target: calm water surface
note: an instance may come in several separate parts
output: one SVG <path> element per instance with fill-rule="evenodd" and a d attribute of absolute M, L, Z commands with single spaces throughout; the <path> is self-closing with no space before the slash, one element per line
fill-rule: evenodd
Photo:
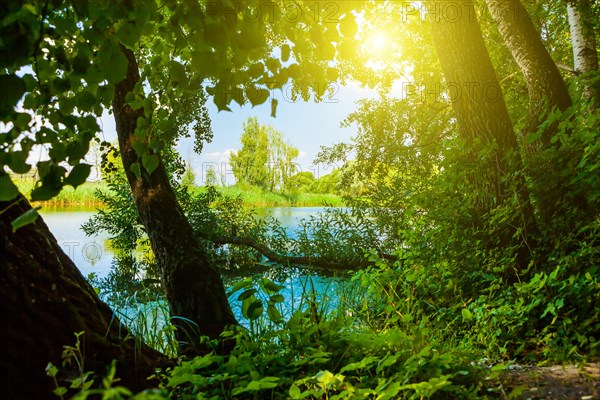
<path fill-rule="evenodd" d="M 42 209 L 40 212 L 44 220 L 65 252 L 75 263 L 82 273 L 86 276 L 94 272 L 100 277 L 106 276 L 110 270 L 114 255 L 110 247 L 109 236 L 104 232 L 94 236 L 86 236 L 81 229 L 81 225 L 90 219 L 96 211 L 88 209 Z M 323 210 L 323 207 L 267 207 L 256 209 L 258 217 L 272 216 L 278 219 L 285 228 L 290 232 L 297 228 L 301 219 L 306 218 Z"/>
<path fill-rule="evenodd" d="M 94 273 L 99 277 L 104 277 L 110 272 L 114 256 L 106 233 L 88 237 L 81 229 L 81 225 L 90 219 L 96 211 L 88 209 L 42 209 L 40 213 L 66 254 L 73 260 L 84 276 Z M 340 281 L 334 278 L 316 275 L 313 271 L 299 272 L 289 274 L 283 279 L 277 279 L 275 271 L 268 271 L 264 274 L 286 287 L 280 292 L 284 297 L 284 314 L 301 306 L 303 301 L 302 293 L 309 292 L 314 292 L 318 299 L 326 296 L 332 301 L 332 295 Z M 323 210 L 323 207 L 274 207 L 270 208 L 257 208 L 257 217 L 273 216 L 278 219 L 290 233 L 298 226 L 301 219 L 306 218 Z M 230 300 L 237 318 L 241 320 L 241 311 L 235 295 Z M 335 304 L 328 304 L 327 307 L 335 307 Z"/>

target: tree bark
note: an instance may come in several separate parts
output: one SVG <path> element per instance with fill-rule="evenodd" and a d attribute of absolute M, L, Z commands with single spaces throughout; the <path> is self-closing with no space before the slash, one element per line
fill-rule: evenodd
<path fill-rule="evenodd" d="M 138 118 L 143 116 L 143 109 L 134 110 L 126 104 L 125 98 L 128 93 L 132 93 L 136 84 L 140 78 L 136 60 L 132 50 L 121 48 L 128 60 L 127 77 L 117 85 L 113 102 L 113 110 L 122 161 L 129 182 L 140 219 L 146 230 L 161 273 L 161 279 L 171 311 L 172 316 L 180 317 L 173 320 L 174 324 L 180 327 L 177 331 L 177 337 L 187 351 L 198 351 L 198 339 L 201 334 L 217 339 L 226 327 L 238 324 L 229 305 L 220 274 L 212 264 L 209 256 L 195 237 L 193 230 L 182 210 L 169 183 L 168 176 L 161 159 L 158 166 L 150 175 L 143 169 L 139 180 L 130 167 L 140 160 L 132 145 L 136 138 L 134 134 Z"/>
<path fill-rule="evenodd" d="M 599 66 L 594 27 L 594 16 L 592 15 L 592 3 L 588 0 L 567 0 L 567 10 L 570 29 L 574 61 L 574 69 L 579 74 L 587 74 L 598 71 Z M 600 80 L 594 83 L 586 79 L 582 92 L 583 97 L 588 100 L 594 100 L 594 107 L 600 107 Z"/>
<path fill-rule="evenodd" d="M 525 133 L 536 132 L 543 121 L 547 118 L 548 112 L 556 109 L 562 112 L 566 111 L 572 104 L 571 98 L 566 85 L 556 65 L 550 56 L 533 24 L 529 15 L 520 0 L 486 0 L 490 12 L 506 44 L 526 79 L 529 96 L 529 115 Z M 534 191 L 542 221 L 547 226 L 564 232 L 566 225 L 556 227 L 553 222 L 574 208 L 586 214 L 591 213 L 585 194 L 581 189 L 572 188 L 573 194 L 568 201 L 558 198 L 556 194 L 565 191 L 573 177 L 565 176 L 561 170 L 571 171 L 569 166 L 562 167 L 554 163 L 550 165 L 544 157 L 536 158 L 535 154 L 540 147 L 525 146 L 535 167 L 529 170 L 536 186 Z M 554 122 L 544 129 L 541 138 L 542 148 L 559 148 L 559 142 L 552 144 L 551 140 L 558 130 L 558 123 Z"/>
<path fill-rule="evenodd" d="M 1 353 L 0 372 L 3 381 L 1 397 L 11 399 L 45 399 L 52 398 L 51 392 L 55 385 L 45 372 L 46 365 L 51 362 L 61 369 L 60 377 L 67 373 L 72 377 L 79 373 L 72 367 L 62 367 L 61 354 L 65 345 L 75 345 L 75 333 L 85 331 L 81 339 L 84 358 L 84 370 L 103 374 L 113 359 L 117 359 L 117 375 L 122 379 L 121 383 L 134 390 L 142 389 L 148 385 L 147 379 L 167 358 L 143 344 L 139 344 L 121 324 L 112 311 L 97 295 L 68 256 L 62 250 L 41 217 L 34 222 L 13 232 L 10 222 L 32 208 L 23 196 L 19 196 L 17 202 L 11 206 L 8 202 L 0 202 L 0 231 L 0 310 L 2 317 L 0 332 Z"/>
<path fill-rule="evenodd" d="M 535 28 L 529 15 L 520 0 L 486 0 L 488 8 L 508 48 L 526 79 L 529 97 L 529 119 L 524 132 L 536 132 L 548 111 L 555 109 L 564 111 L 572 105 L 571 98 L 566 85 L 556 65 L 549 54 L 542 41 L 540 35 Z M 542 144 L 548 146 L 555 129 L 545 129 L 542 136 Z"/>
<path fill-rule="evenodd" d="M 436 49 L 444 74 L 451 102 L 458 125 L 459 133 L 471 147 L 478 141 L 484 146 L 492 149 L 492 161 L 486 171 L 473 178 L 475 189 L 481 192 L 478 196 L 488 196 L 477 213 L 486 215 L 492 208 L 509 202 L 514 193 L 508 181 L 501 179 L 515 167 L 511 165 L 511 156 L 518 169 L 522 166 L 516 137 L 495 71 L 492 65 L 475 12 L 474 3 L 470 2 L 459 3 L 462 7 L 461 18 L 455 19 L 446 11 L 449 1 L 428 1 L 426 3 Z M 521 240 L 517 256 L 517 264 L 522 269 L 526 268 L 532 256 L 531 251 L 534 246 L 531 234 L 537 233 L 538 230 L 526 185 L 521 174 L 517 174 L 515 186 L 520 205 L 520 216 L 515 216 L 515 220 L 507 221 L 499 233 L 500 247 L 505 248 L 513 246 L 515 237 L 520 236 Z M 479 157 L 477 147 L 470 150 L 474 160 Z M 517 235 L 518 227 L 522 227 L 522 233 Z"/>

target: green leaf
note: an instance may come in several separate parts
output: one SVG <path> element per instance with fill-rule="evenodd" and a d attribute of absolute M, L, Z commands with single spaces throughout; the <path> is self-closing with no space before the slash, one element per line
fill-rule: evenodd
<path fill-rule="evenodd" d="M 263 278 L 261 281 L 263 287 L 268 294 L 272 294 L 276 293 L 285 288 L 286 287 L 275 283 L 271 280 L 267 278 Z"/>
<path fill-rule="evenodd" d="M 84 158 L 89 148 L 87 143 L 83 143 L 79 140 L 75 140 L 67 144 L 65 150 L 65 154 L 69 159 L 70 163 L 73 164 Z"/>
<path fill-rule="evenodd" d="M 146 155 L 147 155 L 149 149 L 148 144 L 144 141 L 139 139 L 132 141 L 132 146 L 138 156 L 142 157 Z"/>
<path fill-rule="evenodd" d="M 264 308 L 262 301 L 258 300 L 255 300 L 254 302 L 250 304 L 248 308 L 247 313 L 249 319 L 253 320 L 258 318 L 263 314 Z"/>
<path fill-rule="evenodd" d="M 250 288 L 241 293 L 238 297 L 238 301 L 242 301 L 248 298 L 253 295 L 257 292 L 257 290 L 253 288 Z"/>
<path fill-rule="evenodd" d="M 323 370 L 318 372 L 315 376 L 316 379 L 324 385 L 326 386 L 334 382 L 335 378 L 334 374 L 327 370 Z"/>
<path fill-rule="evenodd" d="M 0 86 L 2 93 L 0 96 L 0 115 L 10 113 L 24 94 L 26 90 L 26 86 L 22 79 L 14 75 L 0 75 Z"/>
<path fill-rule="evenodd" d="M 34 189 L 31 193 L 31 201 L 44 201 L 49 200 L 59 194 L 62 188 L 51 184 L 44 184 Z"/>
<path fill-rule="evenodd" d="M 398 354 L 387 355 L 384 359 L 380 361 L 377 367 L 376 372 L 379 374 L 382 370 L 391 366 L 395 364 L 400 356 L 400 353 L 396 353 Z"/>
<path fill-rule="evenodd" d="M 55 366 L 54 366 L 52 362 L 49 362 L 47 365 L 46 369 L 45 369 L 47 376 L 51 377 L 55 377 L 56 376 L 58 372 L 58 368 Z"/>
<path fill-rule="evenodd" d="M 463 310 L 462 308 L 462 313 L 463 321 L 470 321 L 473 319 L 473 315 L 472 315 L 471 311 L 466 308 L 464 308 Z"/>
<path fill-rule="evenodd" d="M 16 116 L 15 120 L 13 121 L 15 126 L 16 127 L 21 131 L 25 131 L 29 129 L 29 124 L 31 121 L 31 115 L 27 113 L 17 113 Z"/>
<path fill-rule="evenodd" d="M 270 301 L 274 303 L 280 303 L 284 301 L 284 296 L 280 294 L 277 294 L 270 297 Z"/>
<path fill-rule="evenodd" d="M 340 31 L 344 37 L 349 38 L 353 38 L 357 34 L 358 30 L 358 25 L 353 14 L 347 13 L 340 21 Z"/>
<path fill-rule="evenodd" d="M 133 50 L 138 43 L 140 39 L 141 34 L 141 30 L 134 21 L 130 22 L 123 23 L 116 33 L 116 36 L 122 44 L 129 48 Z"/>
<path fill-rule="evenodd" d="M 88 90 L 84 90 L 77 95 L 76 99 L 78 108 L 83 111 L 89 111 L 93 109 L 97 104 L 97 100 L 95 96 L 90 92 Z"/>
<path fill-rule="evenodd" d="M 184 66 L 180 63 L 176 61 L 171 61 L 169 65 L 169 69 L 171 78 L 174 82 L 179 84 L 183 84 L 187 83 L 187 78 Z"/>
<path fill-rule="evenodd" d="M 128 60 L 119 48 L 118 44 L 112 41 L 107 41 L 105 46 L 100 51 L 98 57 L 98 62 L 99 68 L 103 68 L 102 73 L 105 75 L 108 82 L 114 84 L 118 83 L 126 77 L 128 65 Z"/>
<path fill-rule="evenodd" d="M 262 104 L 266 102 L 269 97 L 269 90 L 262 88 L 257 88 L 253 86 L 247 88 L 245 92 L 246 98 L 249 100 L 253 107 Z"/>
<path fill-rule="evenodd" d="M 272 304 L 268 304 L 267 310 L 267 314 L 268 314 L 270 320 L 274 322 L 278 322 L 282 320 L 282 316 L 278 309 Z"/>
<path fill-rule="evenodd" d="M 204 38 L 207 43 L 213 47 L 218 48 L 223 48 L 226 44 L 228 40 L 228 31 L 226 28 L 225 24 L 218 22 L 211 22 L 206 24 L 204 28 Z"/>
<path fill-rule="evenodd" d="M 154 170 L 158 167 L 159 163 L 159 159 L 158 155 L 154 154 L 150 155 L 146 155 L 142 156 L 142 164 L 150 176 Z"/>
<path fill-rule="evenodd" d="M 141 179 L 141 169 L 140 164 L 136 162 L 137 163 L 133 163 L 130 167 L 130 169 L 134 174 L 138 180 Z"/>
<path fill-rule="evenodd" d="M 91 64 L 90 65 L 90 60 L 88 55 L 82 52 L 78 52 L 78 53 L 73 60 L 72 65 L 73 71 L 79 74 L 85 74 L 88 70 Z"/>
<path fill-rule="evenodd" d="M 248 76 L 251 78 L 256 79 L 262 76 L 264 72 L 264 64 L 259 62 L 251 65 L 248 68 Z"/>
<path fill-rule="evenodd" d="M 236 396 L 243 393 L 248 392 L 257 392 L 261 390 L 268 389 L 272 389 L 276 387 L 280 379 L 276 377 L 265 377 L 259 380 L 253 380 L 249 382 L 247 386 L 243 387 L 239 387 L 232 390 L 232 395 Z"/>
<path fill-rule="evenodd" d="M 65 178 L 64 183 L 72 186 L 75 188 L 85 182 L 91 171 L 91 165 L 87 164 L 76 164 L 73 168 L 67 177 Z"/>
<path fill-rule="evenodd" d="M 245 289 L 251 287 L 252 285 L 252 278 L 248 277 L 237 283 L 231 288 L 230 288 L 228 292 L 228 296 L 230 296 L 241 289 Z"/>
<path fill-rule="evenodd" d="M 294 399 L 301 399 L 303 398 L 302 393 L 300 389 L 297 385 L 293 384 L 292 384 L 288 392 L 291 398 Z"/>
<path fill-rule="evenodd" d="M 0 201 L 9 201 L 14 199 L 19 193 L 19 192 L 16 186 L 8 175 L 0 175 Z"/>
<path fill-rule="evenodd" d="M 135 99 L 130 101 L 127 103 L 133 110 L 137 110 L 143 107 L 144 105 L 144 98 L 139 98 L 139 97 Z"/>
<path fill-rule="evenodd" d="M 533 132 L 535 133 L 531 133 L 526 136 L 526 143 L 529 144 L 530 144 L 541 139 L 542 135 L 542 133 L 540 132 Z"/>
<path fill-rule="evenodd" d="M 39 215 L 38 210 L 42 207 L 38 206 L 27 211 L 21 215 L 11 222 L 13 233 L 18 229 L 22 227 L 32 223 L 37 219 Z"/>
<path fill-rule="evenodd" d="M 281 48 L 281 61 L 286 62 L 289 60 L 291 50 L 289 45 L 288 44 L 284 44 Z"/>
<path fill-rule="evenodd" d="M 7 165 L 12 171 L 19 174 L 23 174 L 29 172 L 32 166 L 26 163 L 26 161 L 28 156 L 28 152 L 22 151 L 13 151 L 10 155 L 10 161 Z"/>
<path fill-rule="evenodd" d="M 219 83 L 215 86 L 214 90 L 214 94 L 213 101 L 217 107 L 218 111 L 232 111 L 228 106 L 229 100 L 228 102 L 228 97 L 225 90 L 224 85 Z"/>
<path fill-rule="evenodd" d="M 372 356 L 369 356 L 364 358 L 360 361 L 355 363 L 352 363 L 348 364 L 341 369 L 340 372 L 341 373 L 348 371 L 351 371 L 359 369 L 365 369 L 378 362 L 380 360 L 376 357 Z"/>

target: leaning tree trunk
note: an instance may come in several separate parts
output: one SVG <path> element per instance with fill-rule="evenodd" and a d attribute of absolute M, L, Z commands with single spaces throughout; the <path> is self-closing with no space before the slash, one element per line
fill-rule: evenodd
<path fill-rule="evenodd" d="M 574 60 L 574 69 L 579 74 L 589 74 L 598 71 L 599 67 L 598 57 L 594 27 L 594 19 L 592 5 L 589 0 L 567 0 L 567 10 L 570 29 Z M 600 80 L 594 82 L 587 78 L 584 83 L 581 95 L 588 100 L 594 100 L 594 107 L 600 107 Z"/>
<path fill-rule="evenodd" d="M 177 331 L 177 337 L 185 350 L 191 352 L 200 350 L 196 346 L 200 335 L 217 338 L 228 325 L 236 325 L 237 322 L 231 310 L 220 274 L 212 264 L 209 256 L 195 236 L 193 229 L 183 212 L 170 185 L 166 171 L 161 161 L 156 169 L 149 175 L 142 167 L 141 178 L 136 177 L 131 168 L 139 159 L 132 145 L 136 138 L 134 134 L 138 118 L 143 116 L 143 109 L 134 110 L 126 104 L 125 99 L 128 93 L 132 93 L 136 84 L 140 78 L 136 60 L 132 51 L 123 47 L 122 50 L 128 61 L 127 77 L 117 85 L 113 102 L 113 109 L 121 156 L 140 219 L 146 230 L 161 274 L 161 279 L 172 314 L 174 324 L 180 327 Z"/>
<path fill-rule="evenodd" d="M 133 389 L 140 389 L 148 385 L 146 379 L 166 358 L 161 354 L 135 341 L 106 304 L 101 301 L 69 257 L 62 250 L 40 216 L 35 222 L 12 232 L 11 221 L 31 208 L 25 198 L 19 195 L 17 203 L 0 202 L 0 257 L 0 310 L 2 318 L 0 325 L 0 341 L 2 348 L 0 367 L 0 375 L 2 379 L 2 399 L 45 399 L 52 398 L 53 381 L 45 375 L 45 367 L 50 362 L 62 369 L 60 376 L 78 374 L 72 366 L 63 369 L 61 357 L 63 346 L 75 344 L 75 333 L 85 332 L 81 338 L 85 370 L 104 374 L 112 359 L 117 360 L 117 375 L 122 379 L 121 383 Z"/>
<path fill-rule="evenodd" d="M 519 199 L 520 215 L 511 220 L 505 222 L 505 226 L 499 228 L 498 235 L 502 249 L 518 245 L 517 264 L 522 269 L 526 268 L 532 256 L 531 251 L 534 246 L 531 235 L 538 231 L 526 186 L 521 174 L 516 174 L 513 188 L 503 177 L 516 168 L 522 167 L 517 140 L 501 90 L 487 50 L 472 2 L 461 3 L 464 18 L 456 20 L 447 18 L 447 1 L 427 1 L 428 18 L 431 22 L 434 42 L 449 90 L 453 109 L 457 122 L 460 136 L 471 146 L 480 141 L 484 148 L 491 148 L 493 152 L 490 162 L 480 174 L 474 177 L 476 191 L 487 197 L 482 205 L 481 214 L 486 215 L 495 207 L 504 205 L 511 201 L 516 189 Z M 470 153 L 473 160 L 480 158 L 475 147 Z M 516 236 L 520 238 L 519 243 L 515 243 Z M 511 164 L 511 157 L 515 165 Z"/>
<path fill-rule="evenodd" d="M 489 11 L 501 34 L 505 43 L 526 79 L 529 97 L 529 115 L 525 133 L 536 132 L 548 112 L 553 109 L 564 111 L 572 105 L 571 98 L 566 85 L 556 65 L 542 42 L 540 34 L 536 30 L 530 17 L 520 0 L 486 0 Z M 546 129 L 542 135 L 542 144 L 548 146 L 555 129 Z"/>

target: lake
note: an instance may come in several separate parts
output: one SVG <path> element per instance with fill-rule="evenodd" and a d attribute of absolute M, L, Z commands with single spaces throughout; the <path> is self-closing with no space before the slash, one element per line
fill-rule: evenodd
<path fill-rule="evenodd" d="M 85 235 L 80 227 L 94 214 L 96 210 L 71 208 L 67 209 L 42 209 L 40 213 L 66 254 L 73 260 L 85 277 L 94 272 L 100 278 L 107 276 L 111 269 L 114 257 L 110 244 L 108 234 L 104 233 L 91 237 Z M 290 273 L 278 274 L 271 270 L 263 274 L 268 277 L 283 285 L 284 289 L 280 292 L 284 297 L 283 307 L 284 315 L 295 309 L 301 308 L 304 300 L 303 293 L 314 293 L 318 300 L 317 302 L 327 308 L 337 307 L 337 298 L 333 295 L 341 283 L 340 279 L 327 276 L 321 276 L 312 270 L 289 271 Z M 325 209 L 321 207 L 266 207 L 255 209 L 259 218 L 270 216 L 277 218 L 288 232 L 294 231 L 301 221 Z M 236 295 L 230 299 L 236 317 L 241 320 L 241 312 Z M 326 296 L 328 301 L 323 301 Z"/>
<path fill-rule="evenodd" d="M 61 247 L 65 252 L 70 257 L 85 276 L 94 273 L 99 277 L 105 277 L 110 270 L 114 257 L 109 241 L 109 235 L 104 232 L 92 237 L 86 236 L 80 227 L 96 212 L 92 209 L 80 209 L 76 208 L 60 209 L 49 209 L 41 208 L 40 213 Z M 305 219 L 324 210 L 324 207 L 264 207 L 255 209 L 259 218 L 270 216 L 277 218 L 290 233 L 298 226 L 301 219 Z"/>

